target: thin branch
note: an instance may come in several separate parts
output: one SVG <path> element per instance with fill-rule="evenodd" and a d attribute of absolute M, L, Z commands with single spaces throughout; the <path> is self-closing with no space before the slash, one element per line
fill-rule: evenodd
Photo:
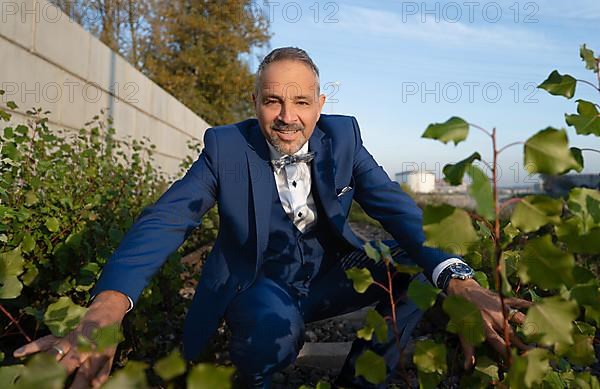
<path fill-rule="evenodd" d="M 32 340 L 23 329 L 19 323 L 0 303 L 0 310 L 6 316 L 7 316 L 10 321 L 14 323 L 14 324 L 22 335 L 23 335 L 28 342 L 32 342 Z"/>
<path fill-rule="evenodd" d="M 595 149 L 591 148 L 582 148 L 579 150 L 584 151 L 590 151 L 598 153 L 600 153 L 600 150 Z"/>
<path fill-rule="evenodd" d="M 492 135 L 489 131 L 484 128 L 474 124 L 470 123 L 469 124 L 470 126 L 475 128 L 483 132 L 490 137 L 492 137 Z"/>
<path fill-rule="evenodd" d="M 576 79 L 576 81 L 586 84 L 590 86 L 596 90 L 596 91 L 600 92 L 600 88 L 596 86 L 590 82 L 586 80 Z"/>
<path fill-rule="evenodd" d="M 512 198 L 502 203 L 499 208 L 499 212 L 502 212 L 503 209 L 512 204 L 515 203 L 522 201 L 522 198 Z"/>
<path fill-rule="evenodd" d="M 504 146 L 497 151 L 497 154 L 499 154 L 504 150 L 512 146 L 514 146 L 520 144 L 524 144 L 524 142 L 520 141 L 516 142 L 514 142 Z"/>

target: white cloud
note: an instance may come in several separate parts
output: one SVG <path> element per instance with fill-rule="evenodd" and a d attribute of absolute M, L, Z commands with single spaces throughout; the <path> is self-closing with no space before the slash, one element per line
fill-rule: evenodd
<path fill-rule="evenodd" d="M 387 10 L 375 9 L 365 7 L 344 5 L 340 10 L 340 27 L 352 31 L 381 37 L 394 38 L 405 40 L 414 40 L 418 43 L 429 43 L 463 47 L 468 46 L 480 47 L 482 46 L 502 48 L 529 49 L 549 49 L 555 46 L 541 33 L 521 27 L 515 23 L 493 23 L 481 20 L 469 24 L 468 10 L 463 10 L 463 15 L 457 23 L 441 16 L 437 22 L 434 15 L 425 15 L 425 23 L 420 15 L 402 14 L 401 8 L 396 12 Z M 502 18 L 512 18 L 513 14 Z"/>

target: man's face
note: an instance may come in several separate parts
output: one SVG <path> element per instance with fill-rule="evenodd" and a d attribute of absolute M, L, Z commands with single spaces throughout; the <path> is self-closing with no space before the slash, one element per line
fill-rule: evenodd
<path fill-rule="evenodd" d="M 299 61 L 282 60 L 269 64 L 263 71 L 259 86 L 258 95 L 252 95 L 257 118 L 264 136 L 280 153 L 291 155 L 298 151 L 308 140 L 313 132 L 325 101 L 325 95 L 317 96 L 318 84 L 317 77 L 309 66 Z"/>

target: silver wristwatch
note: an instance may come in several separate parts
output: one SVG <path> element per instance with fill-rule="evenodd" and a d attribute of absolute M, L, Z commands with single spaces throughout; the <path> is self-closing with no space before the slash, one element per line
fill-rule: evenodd
<path fill-rule="evenodd" d="M 451 279 L 460 279 L 464 280 L 473 278 L 474 272 L 472 268 L 464 263 L 455 263 L 448 266 L 440 273 L 437 279 L 437 287 L 445 292 Z"/>

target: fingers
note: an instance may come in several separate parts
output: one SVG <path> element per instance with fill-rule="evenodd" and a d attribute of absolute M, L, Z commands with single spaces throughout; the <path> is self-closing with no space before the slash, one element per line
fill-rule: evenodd
<path fill-rule="evenodd" d="M 52 335 L 47 335 L 23 346 L 13 352 L 13 356 L 17 358 L 23 357 L 28 355 L 42 351 L 46 351 L 50 349 L 57 342 L 58 338 Z"/>
<path fill-rule="evenodd" d="M 484 331 L 488 342 L 498 353 L 504 357 L 507 357 L 506 350 L 506 345 L 504 341 L 500 335 L 496 331 L 488 321 L 484 320 Z"/>
<path fill-rule="evenodd" d="M 99 372 L 106 364 L 109 358 L 104 355 L 91 358 L 87 358 L 81 365 L 70 388 L 71 389 L 82 389 L 89 388 L 96 379 Z"/>
<path fill-rule="evenodd" d="M 463 352 L 465 357 L 464 364 L 464 369 L 468 371 L 470 370 L 474 367 L 475 363 L 475 351 L 473 345 L 472 345 L 465 341 L 464 337 L 460 335 L 459 334 L 459 338 Z"/>
<path fill-rule="evenodd" d="M 91 383 L 93 388 L 98 388 L 102 386 L 108 379 L 111 371 L 112 366 L 113 358 L 110 358 L 99 370 L 97 373 L 95 378 L 93 379 Z"/>
<path fill-rule="evenodd" d="M 514 307 L 519 308 L 528 308 L 532 306 L 533 302 L 526 300 L 518 298 L 512 297 L 510 297 L 505 299 L 505 303 Z"/>
<path fill-rule="evenodd" d="M 516 324 L 520 325 L 524 324 L 526 317 L 526 315 L 521 312 L 517 311 L 515 311 L 508 317 L 509 321 L 510 321 Z"/>

